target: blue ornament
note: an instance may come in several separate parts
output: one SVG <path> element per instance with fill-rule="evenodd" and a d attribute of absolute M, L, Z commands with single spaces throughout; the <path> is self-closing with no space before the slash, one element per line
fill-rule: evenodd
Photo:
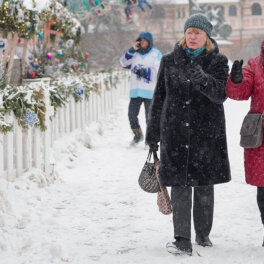
<path fill-rule="evenodd" d="M 63 55 L 62 51 L 60 50 L 58 50 L 57 54 L 59 57 Z"/>
<path fill-rule="evenodd" d="M 74 42 L 74 40 L 73 39 L 69 39 L 68 41 L 67 39 L 66 46 L 66 47 L 70 48 L 70 46 L 71 48 Z"/>
<path fill-rule="evenodd" d="M 6 46 L 6 44 L 5 40 L 1 39 L 0 40 L 0 50 L 4 50 Z"/>
<path fill-rule="evenodd" d="M 33 127 L 35 123 L 38 123 L 39 121 L 39 119 L 38 119 L 36 114 L 30 110 L 28 109 L 27 108 L 26 113 L 24 117 L 24 123 L 25 125 Z"/>
<path fill-rule="evenodd" d="M 27 58 L 29 62 L 33 61 L 34 59 L 34 57 L 31 53 L 30 56 L 29 54 Z"/>
<path fill-rule="evenodd" d="M 84 94 L 84 90 L 82 86 L 82 84 L 79 84 L 76 88 L 76 93 L 78 96 L 82 96 Z"/>
<path fill-rule="evenodd" d="M 40 39 L 41 38 L 43 37 L 43 33 L 38 33 Z"/>

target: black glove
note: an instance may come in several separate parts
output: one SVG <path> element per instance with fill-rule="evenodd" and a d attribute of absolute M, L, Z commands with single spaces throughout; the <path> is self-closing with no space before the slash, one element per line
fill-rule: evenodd
<path fill-rule="evenodd" d="M 145 68 L 140 68 L 136 70 L 135 73 L 137 75 L 140 77 L 146 78 L 148 73 L 147 69 Z"/>
<path fill-rule="evenodd" d="M 199 85 L 205 85 L 207 83 L 208 79 L 205 73 L 201 67 L 201 66 L 197 64 L 197 65 L 194 66 L 191 70 L 191 78 L 190 76 L 191 81 L 194 86 Z"/>
<path fill-rule="evenodd" d="M 155 152 L 153 151 L 157 152 L 159 147 L 157 143 L 146 143 L 149 145 L 150 151 Z"/>
<path fill-rule="evenodd" d="M 239 60 L 235 60 L 232 66 L 231 73 L 231 81 L 236 84 L 241 83 L 243 79 L 242 69 L 243 61 L 244 60 L 237 61 Z"/>

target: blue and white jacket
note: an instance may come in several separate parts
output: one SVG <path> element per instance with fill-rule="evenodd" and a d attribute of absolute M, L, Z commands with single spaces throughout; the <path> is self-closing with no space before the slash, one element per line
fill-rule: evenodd
<path fill-rule="evenodd" d="M 155 87 L 157 78 L 157 75 L 159 68 L 162 55 L 160 51 L 154 48 L 153 47 L 153 42 L 151 33 L 147 32 L 142 32 L 137 39 L 138 41 L 142 38 L 148 40 L 149 44 L 148 50 L 144 52 L 144 51 L 140 50 L 136 51 L 131 47 L 120 59 L 120 63 L 122 67 L 127 69 L 131 69 L 131 77 L 130 94 L 130 98 L 135 98 L 139 97 L 148 99 L 152 99 L 154 92 Z M 147 74 L 143 77 L 139 76 L 135 73 L 137 70 L 142 68 L 146 69 Z"/>

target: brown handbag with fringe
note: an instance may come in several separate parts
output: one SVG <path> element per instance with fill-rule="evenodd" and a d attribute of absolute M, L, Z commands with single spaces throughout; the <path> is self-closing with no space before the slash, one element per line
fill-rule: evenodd
<path fill-rule="evenodd" d="M 160 182 L 160 176 L 159 172 L 160 166 L 160 162 L 159 160 L 156 164 L 156 176 L 158 180 L 160 187 L 160 191 L 158 191 L 157 198 L 157 203 L 159 210 L 162 214 L 167 215 L 172 213 L 172 209 L 171 200 L 167 190 L 166 186 L 162 186 Z"/>

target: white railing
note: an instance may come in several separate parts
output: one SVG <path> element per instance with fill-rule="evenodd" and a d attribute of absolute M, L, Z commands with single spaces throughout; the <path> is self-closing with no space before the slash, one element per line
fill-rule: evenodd
<path fill-rule="evenodd" d="M 50 162 L 50 150 L 55 140 L 76 129 L 82 129 L 94 121 L 99 121 L 103 118 L 106 118 L 109 113 L 115 106 L 120 97 L 128 96 L 128 75 L 124 74 L 120 75 L 117 83 L 116 88 L 106 89 L 104 81 L 107 73 L 102 73 L 97 76 L 97 81 L 101 87 L 101 93 L 91 92 L 88 100 L 83 99 L 82 101 L 76 102 L 72 96 L 69 101 L 64 107 L 58 108 L 57 112 L 54 117 L 53 107 L 51 107 L 49 100 L 49 90 L 45 88 L 45 99 L 46 111 L 45 124 L 47 128 L 43 133 L 37 126 L 26 130 L 21 128 L 18 124 L 13 114 L 7 115 L 5 120 L 13 124 L 13 130 L 5 134 L 0 133 L 0 177 L 5 178 L 11 181 L 25 172 L 33 168 L 39 169 L 50 175 L 52 168 Z M 118 75 L 118 72 L 113 73 Z"/>

